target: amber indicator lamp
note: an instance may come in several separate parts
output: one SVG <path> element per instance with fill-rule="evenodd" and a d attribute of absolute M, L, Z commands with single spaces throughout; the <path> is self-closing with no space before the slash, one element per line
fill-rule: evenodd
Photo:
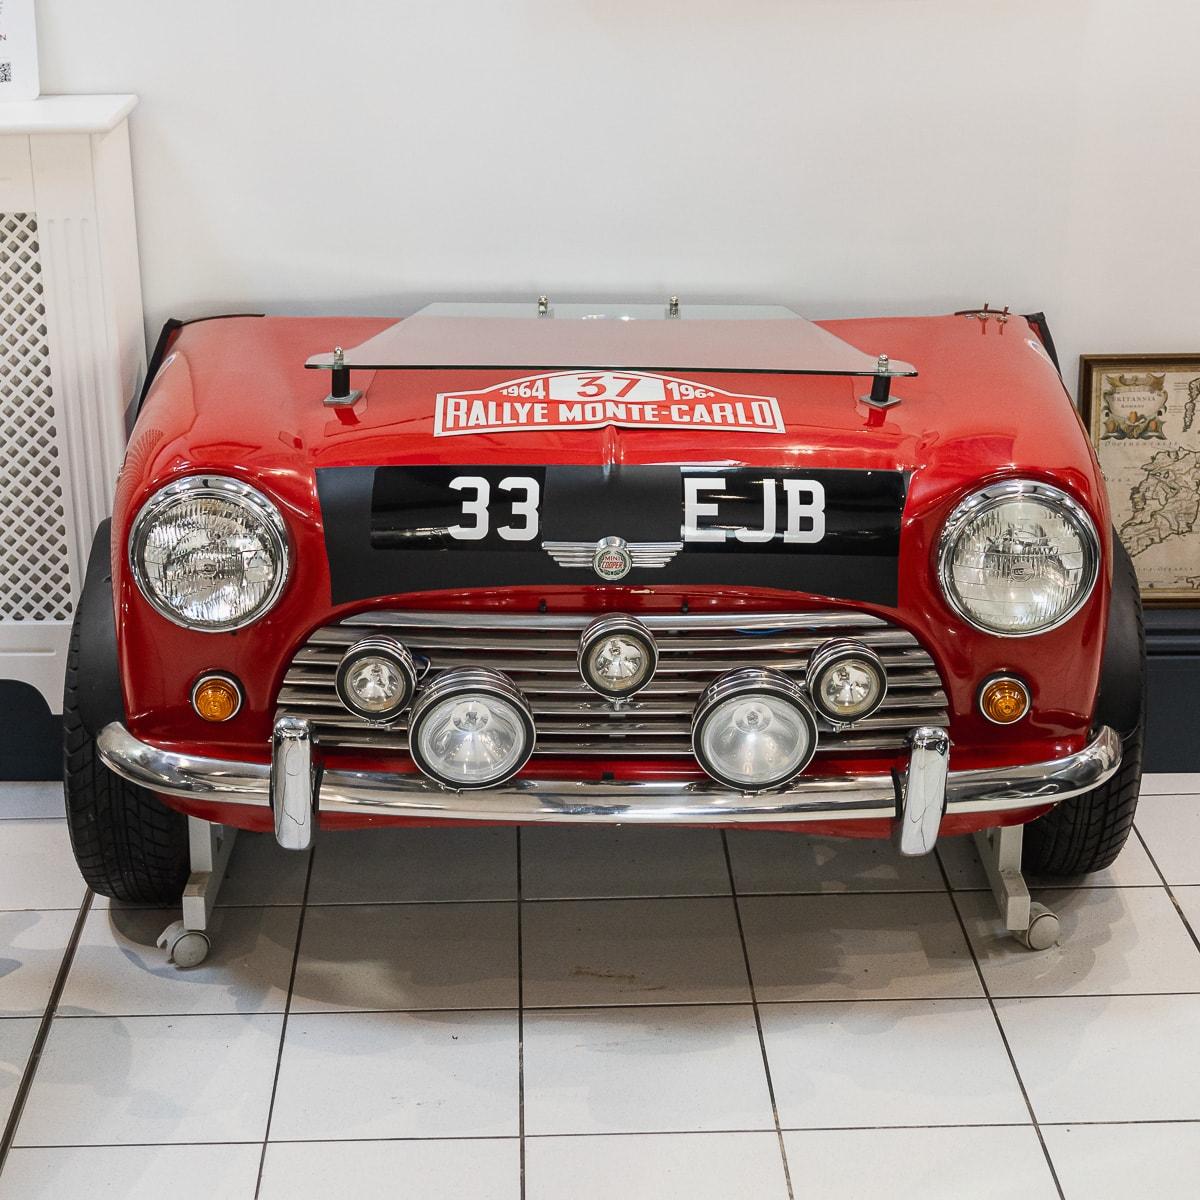
<path fill-rule="evenodd" d="M 980 692 L 979 702 L 982 713 L 991 722 L 1001 725 L 1013 724 L 1025 716 L 1030 707 L 1030 695 L 1027 686 L 1019 679 L 1007 676 L 1002 676 L 987 680 Z"/>
<path fill-rule="evenodd" d="M 210 722 L 221 722 L 231 719 L 240 709 L 242 697 L 238 683 L 231 676 L 214 674 L 203 676 L 194 686 L 191 699 L 194 710 L 203 719 Z"/>

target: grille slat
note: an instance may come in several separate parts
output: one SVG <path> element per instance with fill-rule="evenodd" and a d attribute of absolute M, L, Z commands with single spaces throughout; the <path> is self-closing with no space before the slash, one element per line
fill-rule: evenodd
<path fill-rule="evenodd" d="M 486 666 L 507 673 L 531 703 L 538 731 L 537 756 L 690 756 L 690 719 L 698 697 L 716 676 L 737 666 L 773 667 L 803 681 L 809 652 L 830 637 L 852 637 L 873 647 L 889 671 L 888 698 L 873 717 L 845 730 L 822 729 L 819 752 L 890 752 L 902 748 L 908 730 L 919 724 L 948 726 L 947 701 L 935 664 L 911 634 L 867 613 L 823 611 L 797 614 L 671 614 L 639 618 L 653 630 L 660 654 L 656 676 L 644 690 L 617 709 L 595 694 L 579 678 L 576 660 L 577 636 L 595 617 L 588 614 L 443 613 L 381 612 L 360 615 L 316 631 L 293 659 L 278 697 L 278 712 L 310 719 L 323 746 L 397 753 L 408 749 L 404 725 L 373 727 L 346 711 L 336 699 L 333 674 L 347 646 L 376 632 L 395 636 L 435 671 L 467 666 Z"/>

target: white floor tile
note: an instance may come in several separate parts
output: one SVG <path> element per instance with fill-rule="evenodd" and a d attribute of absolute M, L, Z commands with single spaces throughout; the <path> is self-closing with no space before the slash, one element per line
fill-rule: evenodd
<path fill-rule="evenodd" d="M 1161 795 L 1200 794 L 1200 773 L 1145 773 L 1142 778 L 1141 795 Z"/>
<path fill-rule="evenodd" d="M 30 819 L 26 820 L 0 821 L 0 910 L 32 909 L 37 910 L 64 908 L 78 910 L 85 893 L 85 886 L 73 858 L 66 822 L 60 819 Z"/>
<path fill-rule="evenodd" d="M 786 1200 L 787 1190 L 777 1134 L 767 1133 L 659 1134 L 529 1138 L 526 1144 L 526 1200 L 729 1200 L 734 1196 L 759 1200 Z"/>
<path fill-rule="evenodd" d="M 303 900 L 310 852 L 299 853 L 282 849 L 272 834 L 238 831 L 217 900 L 218 906 L 300 904 Z"/>
<path fill-rule="evenodd" d="M 223 1142 L 264 1137 L 282 1018 L 278 1016 L 238 1016 L 62 1018 L 53 1023 L 17 1135 L 17 1145 L 119 1145 L 173 1142 Z"/>
<path fill-rule="evenodd" d="M 0 782 L 0 819 L 59 819 L 63 818 L 65 805 L 62 782 L 57 780 L 28 782 L 6 781 Z"/>
<path fill-rule="evenodd" d="M 1161 886 L 1162 881 L 1136 835 L 1132 833 L 1113 865 L 1102 871 L 1071 878 L 1045 879 L 1032 875 L 1026 881 L 1033 887 Z M 939 840 L 937 852 L 943 863 L 952 889 L 956 891 L 969 890 L 989 891 L 990 885 L 971 836 L 958 836 Z"/>
<path fill-rule="evenodd" d="M 699 895 L 728 894 L 731 888 L 720 832 L 709 830 L 618 826 L 532 826 L 521 831 L 521 867 L 523 895 L 530 899 Z"/>
<path fill-rule="evenodd" d="M 329 1200 L 333 1197 L 351 1196 L 356 1200 L 518 1200 L 520 1193 L 520 1146 L 515 1139 L 446 1140 L 287 1143 L 271 1143 L 266 1152 L 260 1200 Z"/>
<path fill-rule="evenodd" d="M 93 910 L 86 920 L 58 1010 L 62 1015 L 153 1015 L 282 1012 L 285 1008 L 301 910 L 296 907 L 215 909 L 211 921 L 212 951 L 202 965 L 182 970 L 168 960 L 167 951 L 155 945 L 165 926 L 179 919 L 179 910 L 110 907 Z"/>
<path fill-rule="evenodd" d="M 0 1130 L 6 1123 L 41 1021 L 37 1018 L 7 1018 L 0 1021 Z"/>
<path fill-rule="evenodd" d="M 42 1016 L 71 936 L 77 913 L 71 910 L 59 909 L 45 911 L 23 910 L 0 912 L 0 1016 Z"/>
<path fill-rule="evenodd" d="M 517 887 L 516 834 L 512 828 L 494 827 L 486 828 L 389 828 L 325 833 L 315 847 L 309 895 L 310 904 L 516 899 Z"/>
<path fill-rule="evenodd" d="M 921 1001 L 763 1005 L 760 1012 L 781 1125 L 785 1128 L 807 1128 L 952 1124 L 999 1124 L 1028 1122 L 1028 1112 L 988 1004 L 982 1000 L 933 1000 Z"/>
<path fill-rule="evenodd" d="M 1172 889 L 1173 894 L 1181 909 L 1194 935 L 1200 938 L 1200 884 L 1191 886 L 1179 886 Z"/>
<path fill-rule="evenodd" d="M 777 896 L 743 897 L 739 901 L 756 996 L 762 1001 L 983 996 L 983 990 L 949 894 L 944 893 Z"/>
<path fill-rule="evenodd" d="M 1002 1023 L 1038 1120 L 1051 1123 L 1111 1121 L 1200 1119 L 1200 996 L 1127 996 L 1123 997 L 1069 997 L 995 1001 Z"/>
<path fill-rule="evenodd" d="M 711 1002 L 750 1002 L 751 996 L 732 897 L 539 902 L 523 905 L 522 952 L 524 971 L 524 1001 L 526 1006 Z"/>
<path fill-rule="evenodd" d="M 513 1136 L 518 1132 L 518 1049 L 517 1016 L 515 1012 L 480 1012 L 472 1013 L 335 1013 L 291 1016 L 288 1023 L 271 1131 L 272 1140 L 361 1138 Z"/>
<path fill-rule="evenodd" d="M 1200 794 L 1143 797 L 1139 802 L 1135 824 L 1168 884 L 1200 885 Z"/>
<path fill-rule="evenodd" d="M 794 1177 L 800 1181 L 796 1195 L 830 1200 L 865 1200 L 879 1196 L 894 1200 L 1006 1200 L 1055 1200 L 1058 1193 L 1034 1128 L 1030 1125 L 1023 1127 L 827 1130 L 787 1132 L 784 1138 Z"/>
<path fill-rule="evenodd" d="M 750 1130 L 773 1129 L 773 1120 L 753 1012 L 749 1006 L 659 1008 L 655 1007 L 531 1012 L 524 1017 L 526 1131 L 530 1134 Z"/>
<path fill-rule="evenodd" d="M 292 1001 L 292 1012 L 514 1007 L 518 1004 L 517 907 L 514 903 L 349 906 L 345 905 L 315 906 L 307 909 Z"/>
<path fill-rule="evenodd" d="M 253 1200 L 261 1153 L 260 1144 L 240 1145 L 17 1148 L 12 1151 L 5 1167 L 0 1192 L 25 1200 L 162 1200 L 166 1195 L 172 1200 Z"/>
<path fill-rule="evenodd" d="M 1156 1200 L 1194 1200 L 1197 1194 L 1200 1165 L 1200 1124 L 1153 1123 L 1121 1125 L 1042 1126 L 1042 1131 L 1067 1200 L 1129 1200 L 1133 1197 L 1152 1197 Z"/>
<path fill-rule="evenodd" d="M 1029 952 L 1004 929 L 991 893 L 965 892 L 955 895 L 991 996 L 1040 996 L 1190 991 L 1200 993 L 1200 955 L 1164 888 L 1082 889 L 1034 892 L 1035 897 L 1058 915 L 1061 925 L 1060 943 L 1042 952 Z"/>
<path fill-rule="evenodd" d="M 766 892 L 803 893 L 848 892 L 943 891 L 945 886 L 934 856 L 903 858 L 890 842 L 870 839 L 809 837 L 805 834 L 748 831 L 731 831 L 727 836 L 735 883 L 739 894 Z"/>

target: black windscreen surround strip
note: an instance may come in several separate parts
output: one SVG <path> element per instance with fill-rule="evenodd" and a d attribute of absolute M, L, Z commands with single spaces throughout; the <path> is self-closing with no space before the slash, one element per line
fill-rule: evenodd
<path fill-rule="evenodd" d="M 563 567 L 543 547 L 543 542 L 593 543 L 610 536 L 632 543 L 682 543 L 663 567 L 634 566 L 616 586 L 665 584 L 770 587 L 889 606 L 896 605 L 901 516 L 907 489 L 907 474 L 898 471 L 781 469 L 701 466 L 461 466 L 320 468 L 317 477 L 335 605 L 413 591 L 482 587 L 601 583 L 591 566 Z"/>

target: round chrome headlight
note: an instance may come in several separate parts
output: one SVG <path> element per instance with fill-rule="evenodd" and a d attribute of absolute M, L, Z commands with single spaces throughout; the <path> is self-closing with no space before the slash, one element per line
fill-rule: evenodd
<path fill-rule="evenodd" d="M 633 695 L 647 684 L 653 676 L 658 660 L 657 647 L 648 629 L 636 619 L 621 614 L 599 619 L 587 627 L 581 636 L 578 651 L 579 670 L 584 682 L 597 693 L 612 699 L 620 699 Z"/>
<path fill-rule="evenodd" d="M 887 687 L 886 671 L 882 661 L 873 650 L 859 642 L 848 640 L 834 640 L 822 644 L 812 653 L 807 670 L 807 681 L 810 698 L 820 713 L 835 725 L 846 725 L 866 718 L 876 711 L 885 698 Z"/>
<path fill-rule="evenodd" d="M 418 674 L 411 652 L 393 637 L 372 636 L 353 644 L 342 657 L 335 676 L 335 689 L 343 705 L 354 714 L 372 723 L 384 724 L 394 721 L 408 706 L 416 689 Z"/>
<path fill-rule="evenodd" d="M 419 769 L 433 780 L 453 789 L 475 789 L 495 786 L 514 776 L 525 765 L 534 749 L 535 733 L 531 710 L 521 693 L 505 675 L 488 669 L 462 668 L 442 673 L 420 693 L 413 707 L 409 724 L 409 751 Z"/>
<path fill-rule="evenodd" d="M 1091 517 L 1073 498 L 1055 487 L 1030 481 L 1010 481 L 989 486 L 969 496 L 954 509 L 943 528 L 939 550 L 939 578 L 948 603 L 969 623 L 983 631 L 1004 636 L 1023 636 L 1044 632 L 1063 624 L 1085 603 L 1097 579 L 1100 557 L 1099 540 Z"/>
<path fill-rule="evenodd" d="M 816 721 L 801 688 L 784 673 L 770 669 L 740 668 L 724 673 L 705 690 L 698 703 L 692 721 L 692 746 L 699 764 L 717 781 L 741 792 L 756 792 L 782 787 L 803 771 L 810 761 L 817 746 Z"/>
<path fill-rule="evenodd" d="M 276 506 L 257 490 L 232 478 L 216 476 L 192 476 L 169 484 L 153 495 L 138 513 L 131 531 L 128 552 L 133 577 L 145 598 L 158 612 L 177 624 L 198 631 L 220 632 L 242 628 L 265 614 L 276 603 L 288 575 L 288 551 L 285 524 Z"/>

